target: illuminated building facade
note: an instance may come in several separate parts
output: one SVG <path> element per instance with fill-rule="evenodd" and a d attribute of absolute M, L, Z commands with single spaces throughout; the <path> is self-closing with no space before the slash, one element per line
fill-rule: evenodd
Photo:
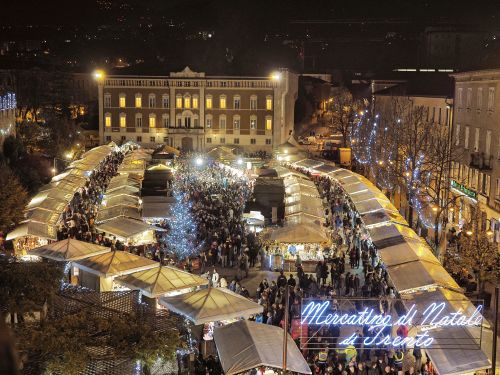
<path fill-rule="evenodd" d="M 15 130 L 16 108 L 17 105 L 16 100 L 16 95 L 11 92 L 0 93 L 0 146 L 3 145 L 4 139 L 10 135 L 15 134 Z"/>
<path fill-rule="evenodd" d="M 187 66 L 183 71 L 171 73 L 167 76 L 108 76 L 98 80 L 100 143 L 133 141 L 146 146 L 156 146 L 162 144 L 185 150 L 203 151 L 219 146 L 238 147 L 248 152 L 261 151 L 269 151 L 286 141 L 293 131 L 294 121 L 294 106 L 297 95 L 298 76 L 284 69 L 268 77 L 224 77 L 207 76 L 203 73 L 191 71 Z"/>

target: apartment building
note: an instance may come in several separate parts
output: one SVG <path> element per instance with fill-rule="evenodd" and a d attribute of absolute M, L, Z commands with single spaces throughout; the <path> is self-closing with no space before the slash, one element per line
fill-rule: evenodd
<path fill-rule="evenodd" d="M 286 141 L 293 131 L 294 121 L 294 108 L 298 87 L 298 76 L 286 70 L 281 70 L 270 77 L 226 77 L 207 76 L 202 72 L 195 72 L 186 67 L 182 72 L 173 72 L 168 76 L 111 76 L 98 78 L 99 118 L 99 133 L 101 143 L 112 141 L 120 143 L 130 140 L 149 147 L 164 144 L 184 150 L 204 151 L 219 146 L 239 147 L 247 151 L 269 151 Z"/>
<path fill-rule="evenodd" d="M 15 93 L 9 92 L 0 93 L 0 147 L 3 145 L 4 139 L 10 135 L 15 134 L 16 108 L 17 104 L 16 101 L 16 97 Z"/>
<path fill-rule="evenodd" d="M 482 226 L 493 231 L 493 237 L 496 242 L 500 242 L 500 104 L 499 96 L 500 84 L 500 69 L 464 72 L 450 75 L 455 79 L 455 95 L 453 141 L 455 145 L 464 151 L 464 158 L 453 163 L 450 182 L 453 192 L 457 195 L 458 203 L 454 220 L 467 223 L 473 210 L 478 209 L 482 212 Z"/>

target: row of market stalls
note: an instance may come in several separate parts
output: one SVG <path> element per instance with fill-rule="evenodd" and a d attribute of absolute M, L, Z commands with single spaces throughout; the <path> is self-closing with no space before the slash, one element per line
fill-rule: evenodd
<path fill-rule="evenodd" d="M 256 367 L 281 368 L 283 361 L 282 355 L 284 333 L 281 328 L 242 320 L 263 312 L 262 306 L 225 288 L 209 288 L 207 279 L 173 267 L 165 266 L 140 256 L 72 239 L 68 239 L 32 249 L 29 254 L 56 261 L 67 262 L 80 274 L 81 285 L 101 292 L 127 289 L 140 290 L 144 301 L 158 308 L 165 308 L 182 316 L 188 321 L 188 325 L 200 332 L 199 340 L 203 340 L 205 351 L 208 343 L 215 342 L 225 374 L 238 374 Z M 287 370 L 307 374 L 312 373 L 291 337 L 287 335 L 288 346 L 287 353 Z"/>
<path fill-rule="evenodd" d="M 330 238 L 324 227 L 325 221 L 323 203 L 315 184 L 304 175 L 277 165 L 274 169 L 279 177 L 283 179 L 285 190 L 285 218 L 283 227 L 267 229 L 262 238 L 271 242 L 275 253 L 270 259 L 275 268 L 294 269 L 297 256 L 300 256 L 305 272 L 313 272 L 318 261 L 323 259 L 323 249 L 329 246 Z"/>
<path fill-rule="evenodd" d="M 7 235 L 6 240 L 13 240 L 15 253 L 24 255 L 27 250 L 57 239 L 57 226 L 63 212 L 78 190 L 84 187 L 91 172 L 96 169 L 105 158 L 118 148 L 115 143 L 111 143 L 94 148 L 83 154 L 81 159 L 74 161 L 61 173 L 53 177 L 51 182 L 42 187 L 38 193 L 32 198 L 26 207 L 25 212 L 26 220 L 22 222 L 12 231 Z"/>
<path fill-rule="evenodd" d="M 456 282 L 442 266 L 426 242 L 414 232 L 385 195 L 367 179 L 360 175 L 320 160 L 304 159 L 294 163 L 293 166 L 307 169 L 310 173 L 330 177 L 340 185 L 352 202 L 361 219 L 387 270 L 390 281 L 404 300 L 407 308 L 414 304 L 420 312 L 433 302 L 444 302 L 448 313 L 462 312 L 472 314 L 476 308 L 465 296 Z M 489 357 L 492 345 L 492 331 L 485 320 L 482 327 L 457 327 L 452 330 L 441 328 L 432 331 L 436 344 L 426 352 L 436 367 L 439 374 L 461 374 L 470 373 L 491 367 Z"/>

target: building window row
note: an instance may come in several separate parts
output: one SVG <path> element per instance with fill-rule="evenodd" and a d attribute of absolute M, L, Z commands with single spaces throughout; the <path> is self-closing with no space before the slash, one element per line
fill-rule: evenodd
<path fill-rule="evenodd" d="M 209 87 L 213 88 L 222 87 L 226 88 L 229 87 L 233 88 L 237 87 L 250 88 L 275 88 L 278 83 L 267 80 L 229 80 L 225 81 L 213 80 L 200 81 L 200 80 L 185 81 L 181 80 L 155 79 L 125 79 L 109 78 L 105 80 L 105 86 L 114 87 L 118 87 L 122 86 L 127 87 L 203 87 Z"/>
<path fill-rule="evenodd" d="M 226 143 L 226 139 L 225 137 L 221 137 L 220 139 L 219 137 L 219 144 L 224 144 Z M 213 139 L 211 137 L 207 137 L 206 139 L 206 143 L 208 144 L 212 144 L 213 143 Z M 233 144 L 238 145 L 240 144 L 240 138 L 234 138 L 233 140 Z M 250 140 L 250 144 L 252 145 L 256 145 L 257 144 L 257 140 L 255 138 L 251 138 Z M 272 139 L 268 138 L 269 139 L 265 139 L 265 144 L 267 145 L 271 145 L 272 143 Z"/>
<path fill-rule="evenodd" d="M 487 108 L 488 111 L 494 111 L 495 105 L 495 87 L 488 87 Z M 482 86 L 476 89 L 476 94 L 475 107 L 479 113 L 483 108 L 483 97 L 484 95 Z M 469 87 L 466 90 L 465 104 L 465 108 L 469 111 L 473 108 L 473 88 Z M 458 110 L 462 109 L 464 105 L 464 88 L 461 87 L 457 89 L 456 101 Z"/>
<path fill-rule="evenodd" d="M 118 96 L 118 104 L 119 108 L 127 108 L 127 97 L 125 93 L 120 93 Z M 148 94 L 148 108 L 157 108 L 157 94 Z M 138 108 L 142 108 L 143 104 L 142 99 L 142 93 L 135 93 L 134 98 L 133 107 Z M 161 96 L 161 108 L 169 108 L 170 106 L 169 95 L 165 94 Z M 104 96 L 104 108 L 112 108 L 111 94 L 107 93 Z"/>
<path fill-rule="evenodd" d="M 127 113 L 119 113 L 119 127 L 123 128 L 127 127 Z M 112 127 L 113 125 L 112 117 L 111 113 L 105 113 L 104 120 L 105 127 Z M 156 119 L 156 114 L 152 113 L 148 117 L 148 123 L 150 128 L 155 128 L 157 124 Z M 137 113 L 134 118 L 135 120 L 135 127 L 141 128 L 143 124 L 142 119 L 142 113 Z M 162 127 L 170 127 L 170 119 L 168 114 L 162 114 Z"/>
<path fill-rule="evenodd" d="M 233 129 L 241 129 L 241 119 L 239 115 L 234 115 L 232 123 L 233 125 Z M 219 118 L 219 129 L 226 129 L 227 120 L 226 115 L 220 115 Z M 206 115 L 205 124 L 206 128 L 213 128 L 213 116 L 210 114 Z M 257 116 L 251 114 L 249 124 L 251 129 L 257 129 Z M 265 130 L 272 130 L 272 123 L 273 121 L 271 116 L 266 116 L 265 121 Z"/>

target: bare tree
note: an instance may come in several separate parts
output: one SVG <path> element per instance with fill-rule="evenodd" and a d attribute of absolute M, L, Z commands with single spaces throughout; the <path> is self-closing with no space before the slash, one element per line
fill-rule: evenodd
<path fill-rule="evenodd" d="M 341 88 L 338 93 L 334 96 L 332 101 L 328 103 L 328 108 L 332 113 L 332 125 L 334 126 L 335 130 L 342 134 L 342 147 L 347 147 L 349 143 L 348 142 L 351 134 L 351 130 L 358 111 L 364 109 L 363 102 L 355 99 L 353 97 L 349 90 L 345 88 Z"/>

